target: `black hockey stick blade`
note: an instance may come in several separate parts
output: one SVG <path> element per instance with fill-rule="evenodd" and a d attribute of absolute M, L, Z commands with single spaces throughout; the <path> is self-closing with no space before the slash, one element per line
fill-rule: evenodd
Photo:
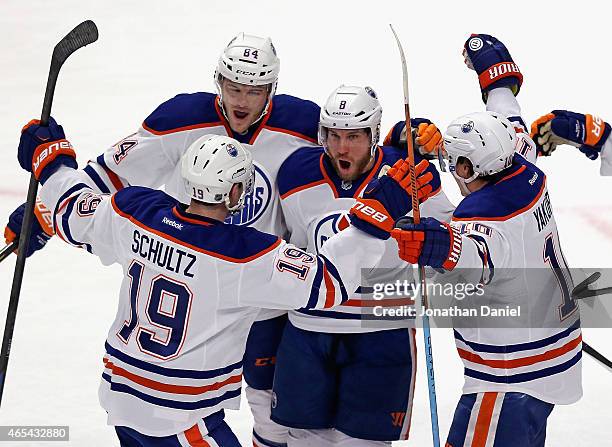
<path fill-rule="evenodd" d="M 595 272 L 587 278 L 576 286 L 574 288 L 571 293 L 573 298 L 581 298 L 580 294 L 587 290 L 589 285 L 597 281 L 601 276 L 601 272 Z"/>
<path fill-rule="evenodd" d="M 43 106 L 41 117 L 41 124 L 46 125 L 50 116 L 51 108 L 57 79 L 60 70 L 65 62 L 76 50 L 96 41 L 98 38 L 98 29 L 94 22 L 90 20 L 86 20 L 78 25 L 63 38 L 55 47 L 53 51 Z"/>
<path fill-rule="evenodd" d="M 17 249 L 18 245 L 16 241 L 13 241 L 5 246 L 1 251 L 0 249 L 0 262 L 1 262 L 8 257 Z"/>
<path fill-rule="evenodd" d="M 37 194 L 38 183 L 32 173 L 30 179 L 28 192 L 24 214 L 24 218 L 18 244 L 20 248 L 18 252 L 5 326 L 0 354 L 0 405 L 2 400 L 16 317 L 19 299 L 32 223 L 34 206 Z M 98 31 L 94 21 L 88 20 L 78 25 L 70 32 L 55 46 L 52 56 L 40 120 L 43 126 L 48 124 L 50 116 L 56 82 L 61 68 L 66 60 L 78 49 L 97 40 L 98 36 Z"/>
<path fill-rule="evenodd" d="M 612 287 L 608 287 L 597 289 L 590 289 L 589 285 L 597 281 L 601 276 L 601 272 L 595 272 L 582 282 L 573 289 L 571 294 L 574 299 L 582 299 L 597 296 L 608 294 L 612 294 Z"/>
<path fill-rule="evenodd" d="M 575 299 L 581 299 L 593 297 L 602 295 L 611 294 L 612 294 L 612 287 L 605 287 L 607 288 L 595 289 L 587 289 L 574 296 Z"/>
<path fill-rule="evenodd" d="M 582 346 L 583 351 L 592 357 L 606 367 L 612 372 L 612 362 L 608 359 L 602 354 L 590 346 L 590 345 L 583 341 Z"/>

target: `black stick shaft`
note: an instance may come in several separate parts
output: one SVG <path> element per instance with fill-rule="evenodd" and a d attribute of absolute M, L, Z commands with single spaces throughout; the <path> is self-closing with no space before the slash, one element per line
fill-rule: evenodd
<path fill-rule="evenodd" d="M 583 341 L 582 344 L 583 351 L 608 368 L 612 371 L 612 362 L 603 355 L 588 344 Z"/>
<path fill-rule="evenodd" d="M 1 350 L 0 363 L 0 404 L 2 399 L 11 347 L 17 312 L 19 298 L 25 265 L 25 262 L 31 230 L 31 223 L 33 215 L 33 207 L 36 199 L 38 187 L 38 183 L 32 174 L 30 181 L 25 209 L 25 213 L 19 240 L 19 247 L 22 247 L 18 252 L 7 314 Z"/>
<path fill-rule="evenodd" d="M 4 248 L 0 250 L 0 262 L 4 261 L 7 258 L 18 248 L 18 243 L 17 241 L 13 241 L 5 246 Z"/>
<path fill-rule="evenodd" d="M 19 249 L 15 269 L 0 355 L 0 405 L 2 400 L 14 330 L 19 299 L 25 266 L 26 255 L 28 248 L 32 225 L 33 213 L 38 187 L 38 182 L 32 173 L 30 180 L 23 221 L 19 241 Z M 52 56 L 42 109 L 40 122 L 41 126 L 47 126 L 49 121 L 56 83 L 61 67 L 68 57 L 78 49 L 97 40 L 98 34 L 96 25 L 91 21 L 85 21 L 76 27 L 55 46 Z"/>

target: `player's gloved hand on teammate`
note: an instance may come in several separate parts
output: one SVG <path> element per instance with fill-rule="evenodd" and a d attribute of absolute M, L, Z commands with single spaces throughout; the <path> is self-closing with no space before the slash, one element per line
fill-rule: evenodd
<path fill-rule="evenodd" d="M 39 120 L 32 120 L 22 128 L 21 136 L 18 148 L 18 160 L 22 168 L 29 172 L 34 173 L 36 179 L 43 183 L 47 180 L 50 175 L 62 165 L 77 169 L 76 155 L 72 146 L 66 139 L 62 126 L 58 125 L 56 121 L 51 117 L 47 126 L 41 126 Z"/>
<path fill-rule="evenodd" d="M 531 136 L 536 144 L 538 155 L 549 156 L 555 150 L 557 145 L 568 144 L 577 147 L 590 159 L 594 160 L 598 158 L 602 147 L 610 134 L 611 129 L 610 125 L 599 118 L 589 114 L 583 114 L 562 110 L 555 110 L 537 119 L 531 126 Z"/>
<path fill-rule="evenodd" d="M 477 72 L 481 89 L 483 101 L 486 102 L 488 93 L 490 90 L 501 87 L 507 87 L 511 89 L 515 96 L 519 93 L 523 81 L 523 77 L 518 67 L 514 62 L 508 50 L 504 44 L 493 36 L 485 34 L 472 34 L 467 40 L 464 45 L 463 54 L 466 65 Z"/>
<path fill-rule="evenodd" d="M 398 243 L 400 258 L 412 264 L 417 264 L 450 270 L 456 266 L 461 252 L 461 235 L 447 223 L 441 222 L 433 218 L 422 218 L 419 224 L 415 224 L 411 217 L 403 217 L 395 223 L 395 228 L 391 231 L 391 235 Z"/>
<path fill-rule="evenodd" d="M 411 118 L 411 128 L 414 144 L 420 153 L 427 158 L 435 158 L 439 147 L 442 141 L 442 136 L 440 130 L 429 119 L 423 118 Z M 394 125 L 386 137 L 383 144 L 393 146 L 400 148 L 406 148 L 407 143 L 405 121 L 400 121 Z"/>
<path fill-rule="evenodd" d="M 412 210 L 412 197 L 410 181 L 409 166 L 407 160 L 398 160 L 384 175 L 371 181 L 367 186 L 362 196 L 351 209 L 350 214 L 351 223 L 361 230 L 381 239 L 388 239 L 395 221 Z M 428 171 L 430 165 L 427 160 L 422 160 L 415 168 L 415 173 L 418 199 L 420 204 L 428 199 L 432 192 L 432 187 L 430 183 L 433 179 L 432 173 Z"/>
<path fill-rule="evenodd" d="M 43 248 L 54 233 L 51 217 L 51 212 L 37 199 L 34 209 L 35 220 L 33 219 L 32 227 L 26 255 L 27 257 L 31 256 L 34 252 Z M 6 244 L 10 244 L 14 241 L 18 241 L 21 232 L 25 210 L 25 203 L 17 208 L 9 217 L 9 221 L 5 228 L 4 235 Z"/>

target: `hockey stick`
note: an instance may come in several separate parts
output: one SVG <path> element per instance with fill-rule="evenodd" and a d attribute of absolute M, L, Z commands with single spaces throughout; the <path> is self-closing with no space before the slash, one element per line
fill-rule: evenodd
<path fill-rule="evenodd" d="M 582 346 L 583 351 L 592 357 L 606 367 L 612 372 L 612 362 L 603 355 L 588 344 L 583 341 Z"/>
<path fill-rule="evenodd" d="M 420 220 L 420 213 L 415 173 L 415 163 L 413 138 L 409 137 L 408 129 L 411 124 L 410 118 L 408 80 L 407 65 L 405 55 L 400 41 L 392 25 L 390 25 L 391 30 L 396 40 L 400 54 L 403 73 L 403 86 L 405 113 L 406 138 L 412 195 L 412 201 L 413 219 L 415 224 L 419 224 Z M 438 419 L 432 347 L 429 317 L 425 313 L 422 318 L 423 322 L 423 332 L 426 361 L 432 431 L 433 443 L 434 447 L 440 447 L 440 439 Z M 428 305 L 425 270 L 423 265 L 419 265 L 418 269 L 419 273 L 421 301 L 422 308 L 427 309 Z"/>
<path fill-rule="evenodd" d="M 599 289 L 589 289 L 589 285 L 597 281 L 601 276 L 601 272 L 595 272 L 586 279 L 577 285 L 571 292 L 572 298 L 577 299 L 582 299 L 607 294 L 612 294 L 612 287 L 608 287 Z M 607 358 L 584 341 L 582 343 L 584 352 L 592 357 L 606 367 L 612 371 L 612 361 Z"/>
<path fill-rule="evenodd" d="M 597 281 L 601 276 L 601 272 L 595 272 L 586 279 L 576 286 L 571 292 L 572 298 L 577 299 L 581 299 L 608 294 L 612 294 L 612 287 L 607 287 L 599 289 L 590 289 L 589 285 Z"/>
<path fill-rule="evenodd" d="M 18 304 L 25 265 L 26 256 L 31 230 L 34 206 L 37 194 L 38 182 L 32 173 L 30 180 L 22 227 L 18 244 L 19 248 L 15 269 L 0 355 L 0 404 L 1 404 L 5 382 Z M 94 21 L 88 20 L 78 25 L 61 40 L 57 44 L 53 50 L 40 121 L 41 126 L 47 126 L 50 116 L 55 87 L 60 70 L 67 59 L 78 49 L 96 41 L 98 37 L 98 31 Z"/>
<path fill-rule="evenodd" d="M 0 249 L 0 262 L 1 262 L 17 249 L 18 245 L 17 241 L 13 241 L 5 246 L 1 251 Z"/>

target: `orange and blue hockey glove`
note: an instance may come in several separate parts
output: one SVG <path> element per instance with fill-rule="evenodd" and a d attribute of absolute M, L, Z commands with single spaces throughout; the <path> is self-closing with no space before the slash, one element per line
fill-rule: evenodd
<path fill-rule="evenodd" d="M 391 236 L 397 241 L 399 250 L 399 257 L 409 263 L 451 270 L 455 267 L 461 253 L 462 241 L 460 233 L 448 224 L 432 218 L 424 218 L 416 225 L 411 217 L 403 217 L 396 222 L 395 227 L 391 232 Z"/>
<path fill-rule="evenodd" d="M 434 159 L 441 144 L 442 140 L 442 136 L 440 131 L 435 124 L 428 119 L 424 118 L 411 118 L 411 129 L 415 145 L 419 152 L 428 159 Z M 385 139 L 383 144 L 405 149 L 407 144 L 406 137 L 405 121 L 400 121 L 391 129 Z"/>
<path fill-rule="evenodd" d="M 610 125 L 598 117 L 588 114 L 583 114 L 562 110 L 553 110 L 552 112 L 541 117 L 531 124 L 531 136 L 536 144 L 538 155 L 549 156 L 556 149 L 557 145 L 564 144 L 575 146 L 590 159 L 594 160 L 598 158 L 602 147 L 605 143 L 611 131 Z"/>
<path fill-rule="evenodd" d="M 18 161 L 23 169 L 34 174 L 35 178 L 42 183 L 60 166 L 65 165 L 77 169 L 76 155 L 72 146 L 66 139 L 62 126 L 58 125 L 54 119 L 50 117 L 48 126 L 41 126 L 39 120 L 31 120 L 22 130 L 21 136 L 18 148 Z"/>
<path fill-rule="evenodd" d="M 32 228 L 28 245 L 27 257 L 31 256 L 34 252 L 42 249 L 54 234 L 51 212 L 43 205 L 41 201 L 37 198 L 34 209 L 34 214 L 36 218 L 32 221 Z M 21 204 L 9 217 L 9 220 L 5 228 L 4 234 L 6 245 L 18 240 L 22 227 L 25 209 L 25 204 Z"/>
<path fill-rule="evenodd" d="M 412 197 L 408 161 L 399 159 L 384 175 L 371 181 L 366 187 L 362 197 L 358 199 L 350 211 L 350 220 L 354 226 L 380 239 L 388 239 L 395 221 L 412 210 Z M 428 199 L 432 193 L 433 189 L 430 183 L 434 178 L 430 170 L 430 163 L 426 160 L 422 160 L 415 168 L 415 173 L 418 199 L 420 204 Z"/>
<path fill-rule="evenodd" d="M 514 62 L 508 50 L 504 44 L 493 36 L 485 34 L 472 34 L 467 40 L 464 45 L 463 54 L 466 65 L 477 72 L 482 95 L 483 101 L 486 102 L 489 91 L 496 88 L 503 87 L 509 87 L 516 96 L 520 90 L 523 81 L 523 77 L 518 67 Z"/>

